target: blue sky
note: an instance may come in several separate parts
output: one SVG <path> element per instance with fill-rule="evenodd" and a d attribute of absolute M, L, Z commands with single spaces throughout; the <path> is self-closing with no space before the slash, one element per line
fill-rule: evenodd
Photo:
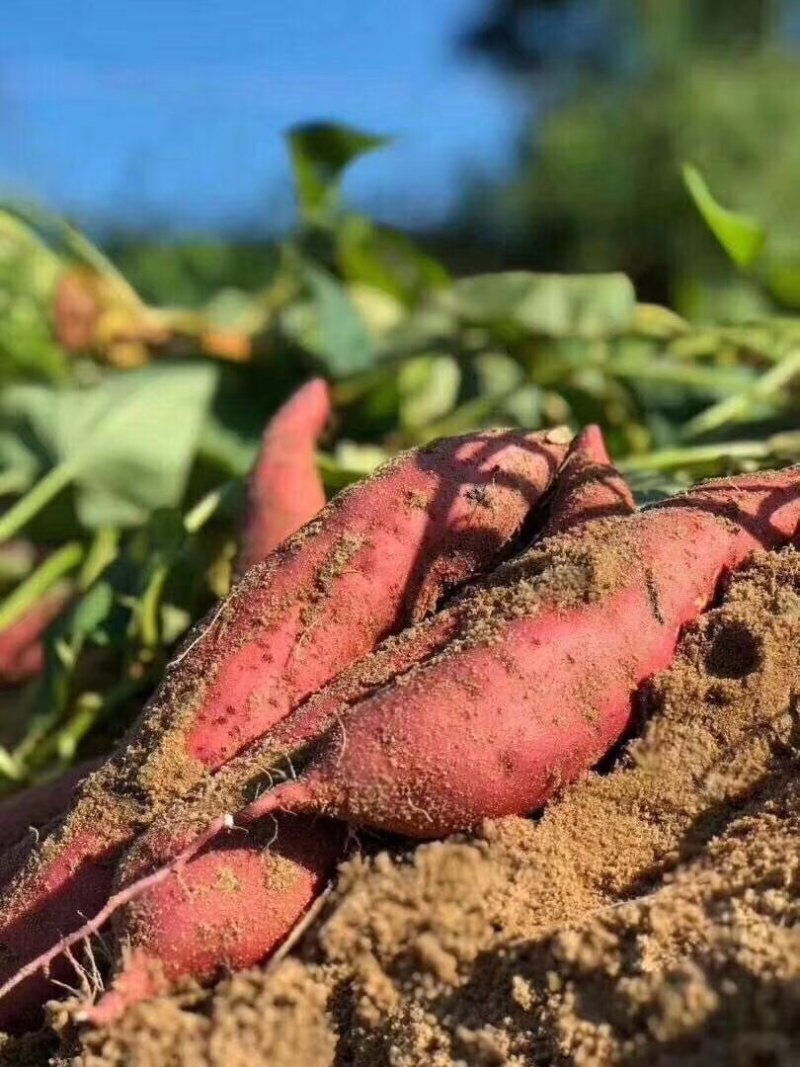
<path fill-rule="evenodd" d="M 456 55 L 455 36 L 484 5 L 481 0 L 5 0 L 0 53 L 0 192 L 30 195 L 87 223 L 120 220 L 168 230 L 285 223 L 291 209 L 288 165 L 281 132 L 294 122 L 315 118 L 336 119 L 398 138 L 393 147 L 361 162 L 346 186 L 353 200 L 391 220 L 436 220 L 447 211 L 460 178 L 474 169 L 498 173 L 508 162 L 517 116 L 504 86 L 488 71 Z"/>

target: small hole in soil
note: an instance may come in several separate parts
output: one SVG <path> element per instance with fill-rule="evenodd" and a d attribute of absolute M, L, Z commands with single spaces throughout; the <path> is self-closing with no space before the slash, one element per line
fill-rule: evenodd
<path fill-rule="evenodd" d="M 732 693 L 730 687 L 726 687 L 723 683 L 712 683 L 705 694 L 707 702 L 711 705 L 719 707 L 723 707 L 732 703 L 735 698 Z"/>
<path fill-rule="evenodd" d="M 706 670 L 715 677 L 737 679 L 746 677 L 760 667 L 763 657 L 763 653 L 760 640 L 743 622 L 727 622 L 717 627 L 713 635 L 711 648 L 706 659 Z"/>

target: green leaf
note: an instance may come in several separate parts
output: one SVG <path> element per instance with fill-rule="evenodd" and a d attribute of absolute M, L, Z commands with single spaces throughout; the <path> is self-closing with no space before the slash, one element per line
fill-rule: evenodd
<path fill-rule="evenodd" d="M 246 476 L 255 458 L 258 448 L 258 438 L 249 439 L 244 437 L 234 428 L 224 422 L 214 411 L 208 413 L 198 441 L 198 451 L 203 460 L 217 468 L 227 477 L 242 478 Z"/>
<path fill-rule="evenodd" d="M 251 293 L 229 286 L 218 290 L 203 307 L 203 314 L 208 323 L 218 329 L 229 330 L 255 331 L 264 326 L 264 309 Z"/>
<path fill-rule="evenodd" d="M 338 206 L 341 178 L 346 168 L 359 157 L 389 143 L 389 138 L 366 133 L 345 125 L 318 122 L 294 126 L 287 134 L 293 166 L 300 213 L 304 221 L 324 225 Z"/>
<path fill-rule="evenodd" d="M 180 367 L 155 367 L 110 379 L 78 416 L 64 427 L 61 444 L 65 460 L 75 471 L 79 487 L 78 514 L 88 527 L 138 524 L 155 508 L 176 506 L 182 497 L 194 453 L 216 381 L 214 367 L 204 364 Z"/>
<path fill-rule="evenodd" d="M 750 216 L 731 211 L 723 207 L 715 200 L 702 176 L 695 166 L 687 163 L 683 168 L 683 176 L 684 182 L 695 204 L 707 225 L 732 260 L 741 268 L 746 268 L 755 261 L 762 249 L 766 238 L 765 228 Z"/>
<path fill-rule="evenodd" d="M 131 285 L 106 255 L 80 231 L 63 218 L 46 210 L 35 204 L 17 201 L 1 206 L 4 214 L 20 221 L 41 239 L 56 256 L 87 267 L 103 277 L 116 292 L 134 305 L 141 305 L 141 300 Z"/>
<path fill-rule="evenodd" d="M 334 455 L 322 453 L 318 456 L 318 467 L 328 493 L 335 493 L 368 475 L 389 458 L 389 454 L 385 449 L 373 444 L 361 444 L 347 440 L 342 440 L 337 443 Z"/>
<path fill-rule="evenodd" d="M 333 276 L 319 267 L 308 264 L 302 269 L 310 294 L 310 301 L 291 306 L 283 315 L 284 327 L 292 338 L 322 361 L 331 377 L 340 378 L 370 368 L 375 360 L 375 347 L 371 334 L 344 286 Z"/>
<path fill-rule="evenodd" d="M 458 395 L 461 379 L 460 367 L 452 357 L 441 355 L 428 355 L 409 360 L 401 365 L 398 372 L 398 388 L 400 396 L 400 415 L 403 426 L 409 429 L 419 429 L 449 413 L 454 407 Z"/>
<path fill-rule="evenodd" d="M 88 527 L 133 525 L 144 521 L 153 509 L 177 505 L 182 497 L 200 433 L 216 382 L 216 368 L 207 363 L 181 366 L 160 366 L 123 374 L 108 375 L 96 388 L 58 392 L 42 387 L 8 390 L 0 406 L 0 416 L 16 422 L 26 419 L 40 449 L 51 456 L 54 464 L 49 472 L 0 519 L 0 541 L 11 536 L 68 484 L 75 485 L 79 518 Z"/>
<path fill-rule="evenodd" d="M 362 282 L 350 282 L 348 284 L 348 294 L 372 336 L 380 339 L 397 327 L 405 318 L 405 310 L 400 302 L 384 290 Z"/>
<path fill-rule="evenodd" d="M 447 302 L 451 291 L 447 291 L 422 304 L 420 308 L 407 315 L 381 338 L 381 357 L 391 359 L 403 358 L 436 347 L 448 347 L 457 336 L 458 323 L 455 311 Z"/>
<path fill-rule="evenodd" d="M 487 351 L 474 360 L 474 370 L 479 384 L 480 394 L 489 397 L 503 396 L 521 387 L 523 372 L 518 362 L 505 354 L 491 351 Z"/>
<path fill-rule="evenodd" d="M 362 216 L 354 215 L 343 221 L 337 232 L 337 255 L 339 268 L 346 281 L 363 283 L 384 291 L 407 305 L 412 305 L 431 290 L 447 285 L 450 277 L 444 266 L 421 250 L 404 234 L 378 226 Z"/>
<path fill-rule="evenodd" d="M 438 299 L 468 323 L 482 324 L 511 323 L 532 333 L 545 336 L 595 338 L 617 335 L 630 329 L 636 306 L 633 287 L 629 279 L 622 273 L 587 275 L 542 274 L 516 271 L 481 275 L 459 280 Z"/>
<path fill-rule="evenodd" d="M 800 308 L 800 263 L 790 262 L 786 263 L 770 264 L 766 272 L 764 283 L 769 294 L 777 303 L 785 308 L 795 311 Z"/>

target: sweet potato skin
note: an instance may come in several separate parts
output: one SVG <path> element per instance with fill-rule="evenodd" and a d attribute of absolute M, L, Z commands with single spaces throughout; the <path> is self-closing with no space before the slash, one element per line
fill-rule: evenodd
<path fill-rule="evenodd" d="M 294 713 L 226 764 L 214 781 L 217 805 L 233 809 L 242 804 L 246 791 L 257 788 L 266 770 L 276 767 L 286 754 L 295 753 L 316 741 L 346 710 L 445 650 L 450 642 L 458 639 L 463 622 L 458 610 L 444 610 L 382 642 L 374 651 L 352 665 L 298 707 Z M 612 465 L 599 428 L 591 426 L 577 435 L 559 472 L 547 507 L 545 524 L 535 531 L 535 541 L 573 531 L 597 517 L 624 517 L 636 509 L 632 494 L 620 473 Z M 203 824 L 189 814 L 194 800 L 191 796 L 174 807 L 165 815 L 178 830 L 171 848 L 164 849 L 165 835 L 156 829 L 151 843 L 149 833 L 141 835 L 121 865 L 122 883 L 130 881 L 144 869 L 164 861 L 186 845 L 193 830 Z M 478 578 L 471 585 L 481 587 L 482 579 Z M 201 806 L 207 806 L 201 792 Z"/>
<path fill-rule="evenodd" d="M 547 518 L 538 534 L 539 540 L 569 531 L 575 531 L 584 524 L 602 518 L 620 517 L 633 513 L 636 507 L 632 491 L 622 475 L 613 465 L 601 429 L 596 425 L 588 425 L 575 437 L 553 487 Z"/>
<path fill-rule="evenodd" d="M 265 557 L 325 507 L 325 494 L 315 460 L 316 445 L 330 418 L 332 409 L 329 389 L 324 379 L 312 379 L 295 392 L 269 422 L 263 434 L 260 450 L 248 482 L 248 495 L 237 569 L 240 575 Z"/>
<path fill-rule="evenodd" d="M 44 667 L 44 648 L 43 637 L 47 629 L 64 610 L 72 595 L 70 584 L 65 582 L 52 589 L 22 616 L 0 633 L 0 687 L 18 685 L 38 676 Z"/>
<path fill-rule="evenodd" d="M 363 485 L 339 495 L 318 518 L 243 578 L 202 638 L 202 645 L 182 669 L 181 679 L 202 671 L 202 693 L 186 735 L 186 752 L 206 767 L 217 768 L 282 719 L 294 706 L 408 620 L 421 618 L 432 610 L 444 592 L 490 564 L 516 534 L 530 510 L 552 480 L 566 450 L 564 436 L 490 432 L 461 439 L 450 439 L 398 458 Z"/>
<path fill-rule="evenodd" d="M 84 837 L 77 833 L 71 839 L 71 850 L 57 850 L 54 860 L 47 864 L 36 884 L 36 893 L 29 907 L 10 918 L 3 931 L 4 958 L 3 979 L 13 973 L 28 959 L 58 943 L 64 932 L 74 929 L 85 915 L 95 914 L 105 903 L 112 889 L 117 858 L 117 849 L 108 845 L 104 852 L 98 847 L 97 834 L 86 832 Z M 72 983 L 75 978 L 74 966 L 61 956 L 48 969 L 47 973 L 36 973 L 12 989 L 0 999 L 0 1029 L 17 1032 L 36 1025 L 44 1002 L 61 994 L 51 979 Z M 27 842 L 22 842 L 21 854 L 30 862 L 37 854 L 28 851 Z M 4 897 L 13 891 L 13 884 L 3 890 Z"/>
<path fill-rule="evenodd" d="M 144 896 L 125 909 L 124 943 L 130 945 L 122 954 L 122 968 L 111 989 L 98 1004 L 86 1009 L 85 1018 L 96 1025 L 108 1024 L 131 1003 L 169 989 L 176 981 L 190 976 L 202 981 L 227 970 L 236 970 L 259 963 L 283 942 L 317 897 L 340 857 L 346 832 L 341 824 L 284 815 L 255 829 L 249 834 L 232 835 L 218 845 L 198 853 L 180 874 L 162 884 L 157 895 Z"/>
<path fill-rule="evenodd" d="M 68 806 L 79 784 L 101 764 L 102 760 L 90 760 L 77 765 L 55 779 L 19 792 L 0 802 L 0 848 L 8 848 L 24 837 L 30 828 L 40 829 L 52 820 L 62 815 Z"/>
<path fill-rule="evenodd" d="M 669 664 L 681 629 L 709 603 L 721 578 L 759 548 L 774 548 L 795 538 L 800 517 L 800 478 L 794 470 L 711 483 L 626 519 L 600 521 L 500 568 L 493 595 L 471 611 L 468 602 L 461 636 L 442 654 L 356 705 L 332 727 L 299 780 L 283 784 L 239 815 L 245 825 L 275 810 L 324 813 L 353 823 L 419 838 L 436 837 L 468 827 L 487 817 L 527 813 L 540 807 L 554 791 L 592 765 L 624 733 L 637 685 Z M 579 600 L 567 603 L 576 590 L 569 568 L 583 568 L 587 575 Z M 559 566 L 567 575 L 566 583 L 559 581 Z"/>

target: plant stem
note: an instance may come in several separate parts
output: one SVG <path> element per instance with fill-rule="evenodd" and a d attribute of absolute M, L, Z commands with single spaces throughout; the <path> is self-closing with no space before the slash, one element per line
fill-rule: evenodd
<path fill-rule="evenodd" d="M 166 565 L 157 567 L 153 574 L 149 584 L 139 604 L 141 638 L 144 646 L 150 648 L 154 648 L 160 643 L 160 610 L 162 593 L 169 572 Z"/>
<path fill-rule="evenodd" d="M 800 433 L 781 433 L 761 441 L 743 441 L 685 447 L 667 448 L 640 456 L 630 456 L 617 464 L 624 473 L 655 473 L 717 463 L 724 464 L 728 461 L 761 461 L 771 458 L 793 458 L 800 455 Z"/>
<path fill-rule="evenodd" d="M 4 630 L 20 618 L 64 577 L 79 566 L 83 558 L 84 550 L 80 543 L 75 542 L 66 545 L 52 554 L 0 604 L 0 631 Z"/>
<path fill-rule="evenodd" d="M 719 393 L 736 389 L 741 391 L 753 378 L 753 374 L 740 368 L 709 367 L 660 358 L 645 360 L 628 356 L 620 356 L 612 359 L 601 368 L 611 376 L 625 380 L 656 382 L 672 385 L 708 390 Z"/>
<path fill-rule="evenodd" d="M 184 526 L 188 534 L 197 533 L 214 514 L 220 506 L 236 488 L 236 482 L 228 481 L 207 493 L 184 516 Z"/>
<path fill-rule="evenodd" d="M 47 504 L 71 482 L 74 472 L 72 464 L 64 462 L 55 466 L 5 513 L 0 520 L 0 543 L 7 541 L 17 533 Z"/>
<path fill-rule="evenodd" d="M 746 389 L 722 400 L 707 408 L 684 426 L 680 436 L 684 439 L 689 439 L 711 431 L 719 429 L 728 423 L 743 419 L 752 407 L 777 395 L 800 374 L 800 349 L 795 349 L 761 376 Z"/>
<path fill-rule="evenodd" d="M 98 530 L 86 554 L 78 581 L 79 588 L 83 592 L 87 591 L 105 569 L 117 557 L 119 542 L 119 531 L 112 527 L 105 527 Z"/>

